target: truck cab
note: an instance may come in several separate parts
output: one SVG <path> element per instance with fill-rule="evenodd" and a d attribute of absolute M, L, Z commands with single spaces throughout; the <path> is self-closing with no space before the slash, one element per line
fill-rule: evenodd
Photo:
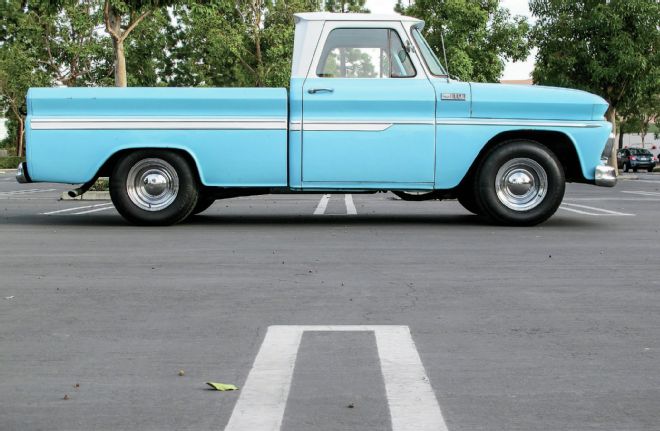
<path fill-rule="evenodd" d="M 112 202 L 130 222 L 142 224 L 173 224 L 205 209 L 216 199 L 263 193 L 306 193 L 394 191 L 403 195 L 414 192 L 426 199 L 456 198 L 467 209 L 500 224 L 531 225 L 546 220 L 559 208 L 567 181 L 612 186 L 616 183 L 615 170 L 602 162 L 613 144 L 610 124 L 603 118 L 608 105 L 602 98 L 582 91 L 558 88 L 460 82 L 450 78 L 421 33 L 425 22 L 411 17 L 361 14 L 304 13 L 295 15 L 296 27 L 290 89 L 191 89 L 159 88 L 31 89 L 28 95 L 28 161 L 19 169 L 19 180 L 82 183 L 81 192 L 100 176 L 110 176 Z"/>

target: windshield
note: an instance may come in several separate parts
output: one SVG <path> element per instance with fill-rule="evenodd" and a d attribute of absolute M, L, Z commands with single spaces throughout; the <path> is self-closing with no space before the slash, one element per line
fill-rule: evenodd
<path fill-rule="evenodd" d="M 634 155 L 651 155 L 650 151 L 649 151 L 645 149 L 630 149 L 630 153 Z"/>
<path fill-rule="evenodd" d="M 414 38 L 418 46 L 422 56 L 432 74 L 438 76 L 445 76 L 447 75 L 443 67 L 431 48 L 428 43 L 416 27 L 412 32 Z"/>

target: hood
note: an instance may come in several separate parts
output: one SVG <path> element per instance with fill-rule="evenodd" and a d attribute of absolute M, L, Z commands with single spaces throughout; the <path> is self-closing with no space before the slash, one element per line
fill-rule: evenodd
<path fill-rule="evenodd" d="M 471 83 L 472 101 L 472 118 L 493 118 L 543 120 L 602 120 L 609 104 L 599 96 L 579 90 L 531 85 L 518 85 Z"/>

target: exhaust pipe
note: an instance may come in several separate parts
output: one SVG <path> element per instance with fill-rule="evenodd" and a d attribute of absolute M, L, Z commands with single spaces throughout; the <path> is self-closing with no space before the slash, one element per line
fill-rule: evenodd
<path fill-rule="evenodd" d="M 74 198 L 75 198 L 83 194 L 88 191 L 91 187 L 97 180 L 99 178 L 94 178 L 88 182 L 83 184 L 79 187 L 73 190 L 68 191 L 67 193 L 69 197 Z"/>

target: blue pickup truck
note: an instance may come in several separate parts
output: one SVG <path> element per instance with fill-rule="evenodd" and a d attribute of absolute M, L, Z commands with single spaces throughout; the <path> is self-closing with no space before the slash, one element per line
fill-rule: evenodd
<path fill-rule="evenodd" d="M 423 21 L 411 17 L 352 14 L 304 13 L 297 15 L 290 89 L 278 88 L 32 88 L 28 92 L 27 161 L 19 166 L 18 182 L 53 182 L 83 184 L 71 194 L 84 193 L 99 176 L 110 177 L 110 194 L 115 207 L 129 222 L 147 225 L 171 225 L 205 210 L 217 199 L 270 193 L 391 192 L 423 198 L 456 199 L 468 210 L 501 225 L 533 225 L 552 217 L 561 203 L 567 181 L 614 187 L 617 173 L 605 160 L 612 150 L 611 124 L 603 119 L 609 105 L 599 96 L 571 89 L 460 82 L 450 78 L 422 35 Z"/>

